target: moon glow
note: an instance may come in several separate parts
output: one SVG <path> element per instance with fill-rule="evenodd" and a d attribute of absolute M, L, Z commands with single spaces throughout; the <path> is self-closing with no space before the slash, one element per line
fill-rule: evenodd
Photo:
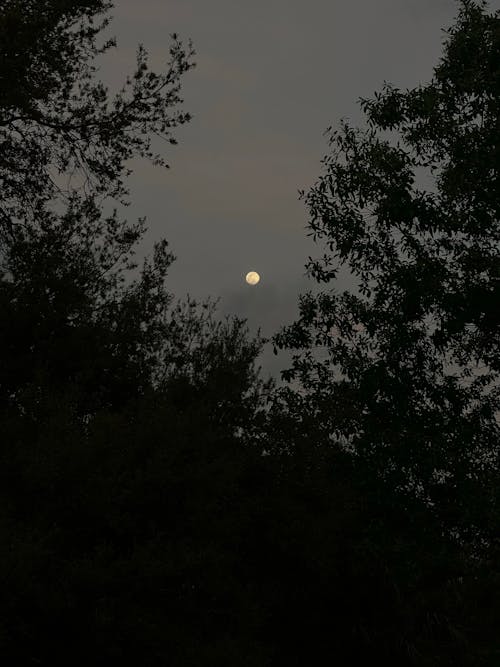
<path fill-rule="evenodd" d="M 260 281 L 260 277 L 258 273 L 254 271 L 250 271 L 246 276 L 246 282 L 250 285 L 255 285 Z"/>

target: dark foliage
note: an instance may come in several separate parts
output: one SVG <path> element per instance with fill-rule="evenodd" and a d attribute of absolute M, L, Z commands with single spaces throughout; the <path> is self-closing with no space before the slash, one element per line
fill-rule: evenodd
<path fill-rule="evenodd" d="M 310 447 L 339 449 L 352 458 L 366 485 L 381 486 L 379 521 L 382 532 L 370 543 L 382 556 L 389 586 L 398 585 L 401 601 L 393 608 L 380 607 L 386 631 L 397 617 L 402 625 L 388 640 L 407 643 L 412 664 L 495 664 L 500 655 L 500 645 L 488 618 L 498 613 L 498 580 L 500 411 L 499 322 L 500 215 L 498 182 L 500 18 L 487 13 L 483 3 L 462 2 L 457 23 L 448 33 L 444 54 L 429 84 L 401 92 L 388 84 L 374 99 L 360 101 L 368 121 L 367 129 L 354 129 L 344 122 L 339 130 L 328 130 L 331 151 L 324 160 L 324 174 L 304 197 L 310 213 L 309 231 L 327 249 L 323 259 L 309 261 L 309 273 L 320 283 L 330 284 L 330 290 L 301 296 L 299 320 L 276 336 L 275 345 L 293 351 L 293 366 L 283 374 L 301 388 L 298 396 L 285 391 L 282 403 L 292 401 L 289 413 L 308 415 Z M 454 640 L 443 644 L 437 636 L 429 641 L 418 629 L 419 602 L 408 616 L 406 604 L 417 593 L 436 633 L 451 632 Z M 348 268 L 358 289 L 340 293 L 333 285 L 340 267 Z"/>
<path fill-rule="evenodd" d="M 218 320 L 214 303 L 176 302 L 165 286 L 172 255 L 163 240 L 135 274 L 134 248 L 146 230 L 144 219 L 132 224 L 123 219 L 128 158 L 141 156 L 165 165 L 152 144 L 155 135 L 174 143 L 173 129 L 190 118 L 180 107 L 180 82 L 193 57 L 175 37 L 165 73 L 152 73 L 141 47 L 136 70 L 115 97 L 96 80 L 95 60 L 113 46 L 113 39 L 99 44 L 110 3 L 94 0 L 3 1 L 0 13 L 0 483 L 0 657 L 5 665 L 293 666 L 379 662 L 386 665 L 496 667 L 500 654 L 496 631 L 498 612 L 498 323 L 495 318 L 498 281 L 498 68 L 498 20 L 477 3 L 465 2 L 431 84 L 405 93 L 387 87 L 375 100 L 363 102 L 371 127 L 363 133 L 347 127 L 333 134 L 325 174 L 307 196 L 313 233 L 322 236 L 331 255 L 309 267 L 320 282 L 334 280 L 338 263 L 345 263 L 359 280 L 359 292 L 302 297 L 300 320 L 276 337 L 276 344 L 294 350 L 293 387 L 279 390 L 261 380 L 255 365 L 263 341 L 249 338 L 242 320 Z M 436 188 L 426 191 L 417 187 L 417 169 L 432 169 Z M 327 351 L 326 360 L 315 357 L 317 346 Z"/>

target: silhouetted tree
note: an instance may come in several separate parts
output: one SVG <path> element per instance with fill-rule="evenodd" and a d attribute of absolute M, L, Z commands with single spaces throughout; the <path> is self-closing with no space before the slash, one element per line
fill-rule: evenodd
<path fill-rule="evenodd" d="M 254 364 L 263 342 L 249 338 L 242 320 L 217 321 L 213 303 L 175 303 L 164 282 L 173 257 L 162 240 L 134 278 L 134 248 L 146 229 L 143 220 L 131 225 L 115 211 L 105 215 L 106 201 L 126 202 L 127 159 L 140 156 L 164 163 L 152 150 L 151 135 L 174 141 L 170 131 L 190 117 L 178 110 L 180 77 L 191 67 L 190 56 L 175 39 L 166 73 L 150 73 L 144 49 L 139 49 L 137 70 L 114 98 L 95 78 L 94 59 L 114 44 L 96 45 L 110 3 L 48 0 L 44 2 L 5 2 L 0 11 L 0 140 L 1 144 L 0 251 L 0 388 L 1 460 L 0 571 L 3 605 L 0 615 L 0 657 L 9 664 L 161 664 L 234 664 L 243 647 L 249 664 L 258 664 L 259 644 L 252 645 L 258 612 L 250 610 L 240 633 L 227 627 L 249 599 L 249 610 L 258 604 L 239 577 L 246 495 L 261 459 L 259 450 L 248 446 L 268 384 L 260 381 Z"/>
<path fill-rule="evenodd" d="M 309 261 L 308 273 L 320 283 L 334 283 L 341 266 L 349 269 L 355 288 L 340 293 L 336 288 L 300 297 L 300 318 L 275 336 L 275 346 L 293 351 L 293 366 L 282 374 L 299 389 L 282 392 L 282 423 L 290 416 L 289 438 L 276 440 L 278 450 L 311 466 L 320 466 L 330 450 L 344 453 L 353 463 L 351 482 L 374 508 L 364 511 L 346 544 L 367 544 L 369 556 L 360 554 L 359 573 L 371 573 L 379 589 L 379 615 L 368 620 L 360 604 L 359 616 L 367 634 L 360 640 L 399 664 L 494 664 L 500 654 L 500 646 L 490 620 L 498 593 L 499 477 L 499 345 L 500 247 L 498 162 L 499 128 L 499 14 L 487 14 L 485 3 L 461 2 L 458 20 L 449 32 L 443 56 L 430 83 L 404 92 L 387 85 L 373 100 L 361 100 L 369 125 L 357 130 L 344 121 L 339 130 L 328 129 L 330 152 L 324 159 L 324 174 L 304 197 L 310 213 L 310 233 L 326 247 L 323 259 Z M 331 484 L 341 484 L 344 475 L 331 466 Z M 351 578 L 354 599 L 363 600 L 363 589 Z"/>
<path fill-rule="evenodd" d="M 38 204 L 71 189 L 66 187 L 66 178 L 71 177 L 70 186 L 78 184 L 85 194 L 124 196 L 127 192 L 123 178 L 129 172 L 125 162 L 138 154 L 166 166 L 165 159 L 152 148 L 152 138 L 156 136 L 171 143 L 176 143 L 172 130 L 190 119 L 190 115 L 180 110 L 180 82 L 184 73 L 193 67 L 191 47 L 186 51 L 174 33 L 167 70 L 158 74 L 149 69 L 147 52 L 142 46 L 138 48 L 136 69 L 117 94 L 111 95 L 107 87 L 96 78 L 96 59 L 115 46 L 115 39 L 108 39 L 99 44 L 99 37 L 109 21 L 106 15 L 112 4 L 104 0 L 49 0 L 33 1 L 5 0 L 2 5 L 0 32 L 2 47 L 0 55 L 0 127 L 2 146 L 0 173 L 2 180 L 2 224 L 10 226 L 19 218 L 25 222 L 29 215 L 39 216 Z"/>
<path fill-rule="evenodd" d="M 176 309 L 176 326 L 181 327 L 179 340 L 171 338 L 169 369 L 158 388 L 127 402 L 124 409 L 98 407 L 82 426 L 73 393 L 53 390 L 28 398 L 37 399 L 36 416 L 11 410 L 0 415 L 4 440 L 1 456 L 2 498 L 0 569 L 4 603 L 0 618 L 0 655 L 21 664 L 109 664 L 113 659 L 127 665 L 233 664 L 242 652 L 242 664 L 259 665 L 267 649 L 258 639 L 263 599 L 246 570 L 248 549 L 259 535 L 259 517 L 267 485 L 273 479 L 257 449 L 248 446 L 240 430 L 252 423 L 255 407 L 251 397 L 256 391 L 252 368 L 259 346 L 247 340 L 240 322 L 200 322 L 187 306 Z M 188 359 L 175 357 L 182 348 L 187 348 Z M 184 323 L 190 326 L 188 343 Z M 193 375 L 199 362 L 204 367 Z"/>
<path fill-rule="evenodd" d="M 123 397 L 144 385 L 152 370 L 154 348 L 161 344 L 166 307 L 171 300 L 163 283 L 173 257 L 164 240 L 156 245 L 153 258 L 145 264 L 140 277 L 125 284 L 127 275 L 138 266 L 133 260 L 134 248 L 145 232 L 145 220 L 130 225 L 115 209 L 105 216 L 104 205 L 128 203 L 124 179 L 130 172 L 125 162 L 137 155 L 166 166 L 165 160 L 151 149 L 154 135 L 175 144 L 172 130 L 190 119 L 180 108 L 180 80 L 191 67 L 192 48 L 186 51 L 175 35 L 166 70 L 158 75 L 149 69 L 145 48 L 139 47 L 136 70 L 114 97 L 96 77 L 96 59 L 115 45 L 113 38 L 99 44 L 99 36 L 108 23 L 109 2 L 72 0 L 33 2 L 5 1 L 0 16 L 0 92 L 0 178 L 2 193 L 0 200 L 0 238 L 2 321 L 0 340 L 6 356 L 0 379 L 1 399 L 13 398 L 21 387 L 43 373 L 45 382 L 76 380 L 91 406 L 94 394 L 113 391 Z"/>
<path fill-rule="evenodd" d="M 396 488 L 418 498 L 442 514 L 448 528 L 461 531 L 484 520 L 483 510 L 473 519 L 470 515 L 472 489 L 489 489 L 497 481 L 499 436 L 498 415 L 500 386 L 498 301 L 500 294 L 498 147 L 498 15 L 488 15 L 480 3 L 464 2 L 456 25 L 451 29 L 444 56 L 429 84 L 402 93 L 388 85 L 372 100 L 361 101 L 370 125 L 364 130 L 354 129 L 344 122 L 340 131 L 330 131 L 331 153 L 324 159 L 325 173 L 305 197 L 311 216 L 311 235 L 322 240 L 328 250 L 323 259 L 310 261 L 309 272 L 321 283 L 334 281 L 340 267 L 347 266 L 357 289 L 340 293 L 335 289 L 301 298 L 299 320 L 276 337 L 276 345 L 296 351 L 293 366 L 284 376 L 298 380 L 311 402 L 309 408 L 319 414 L 324 436 L 362 457 Z M 433 186 L 426 186 L 424 176 L 432 178 Z"/>
<path fill-rule="evenodd" d="M 495 284 L 495 182 L 481 190 L 493 167 L 496 23 L 477 3 L 465 3 L 432 86 L 402 94 L 388 88 L 377 103 L 365 103 L 373 124 L 387 106 L 395 116 L 407 149 L 382 141 L 373 130 L 332 135 L 332 144 L 345 152 L 327 159 L 328 173 L 309 194 L 314 227 L 360 280 L 359 294 L 304 297 L 300 321 L 275 339 L 279 345 L 304 349 L 290 373 L 303 387 L 274 393 L 255 368 L 262 340 L 249 338 L 242 320 L 217 320 L 214 303 L 176 302 L 165 286 L 172 255 L 163 240 L 135 276 L 134 247 L 145 231 L 144 220 L 132 225 L 105 207 L 126 202 L 126 160 L 137 155 L 157 160 L 149 138 L 157 133 L 170 140 L 172 128 L 189 119 L 177 109 L 181 76 L 192 64 L 177 39 L 165 74 L 150 73 L 141 48 L 136 73 L 115 98 L 96 81 L 92 63 L 114 43 L 98 45 L 109 2 L 52 0 L 3 3 L 0 14 L 1 261 L 0 298 L 0 656 L 6 664 L 73 665 L 266 665 L 363 664 L 374 658 L 397 665 L 496 665 L 499 650 L 494 638 L 498 574 L 494 537 L 498 509 L 496 455 L 497 343 L 491 291 Z M 419 193 L 411 179 L 412 169 L 435 154 L 440 158 L 437 192 Z M 474 124 L 465 114 L 470 104 L 482 99 L 483 122 Z M 314 276 L 331 279 L 332 266 L 312 263 Z M 329 361 L 317 362 L 311 348 L 319 343 L 329 351 Z M 485 365 L 481 376 L 462 377 L 477 358 Z M 477 138 L 461 154 L 470 127 Z"/>

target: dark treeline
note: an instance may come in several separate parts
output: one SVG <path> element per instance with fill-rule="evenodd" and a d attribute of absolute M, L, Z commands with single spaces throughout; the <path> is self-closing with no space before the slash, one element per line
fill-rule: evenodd
<path fill-rule="evenodd" d="M 262 379 L 256 365 L 264 341 L 249 335 L 244 321 L 218 318 L 214 303 L 181 302 L 168 292 L 168 269 L 174 258 L 164 240 L 139 267 L 133 252 L 146 230 L 145 220 L 126 221 L 128 161 L 138 156 L 167 167 L 165 156 L 155 154 L 155 136 L 175 144 L 175 128 L 191 120 L 181 101 L 181 81 L 193 64 L 194 52 L 173 34 L 169 59 L 161 73 L 151 71 L 145 49 L 138 49 L 137 66 L 114 95 L 96 79 L 95 60 L 115 45 L 102 37 L 111 4 L 105 0 L 0 0 L 0 657 L 4 665 L 249 666 L 366 665 L 496 667 L 500 664 L 499 342 L 500 250 L 499 201 L 500 19 L 484 3 L 462 0 L 430 83 L 404 92 L 388 85 L 372 99 L 360 101 L 368 122 L 363 130 L 344 124 L 328 131 L 329 148 L 318 183 L 303 197 L 309 212 L 309 231 L 325 245 L 327 254 L 307 267 L 324 291 L 301 296 L 299 320 L 275 334 L 273 345 L 294 355 L 281 387 Z M 334 283 L 340 266 L 350 269 L 358 289 L 340 294 Z M 419 187 L 422 171 L 433 177 L 433 189 Z"/>

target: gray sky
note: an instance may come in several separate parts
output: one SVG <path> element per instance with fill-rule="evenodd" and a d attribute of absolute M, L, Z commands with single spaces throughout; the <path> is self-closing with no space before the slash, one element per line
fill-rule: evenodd
<path fill-rule="evenodd" d="M 147 216 L 150 230 L 144 250 L 149 251 L 154 240 L 166 237 L 178 259 L 170 270 L 169 289 L 180 297 L 188 293 L 195 297 L 220 296 L 220 311 L 246 317 L 252 330 L 260 326 L 267 336 L 295 318 L 298 294 L 312 286 L 304 276 L 304 263 L 316 248 L 306 236 L 307 212 L 296 191 L 310 187 L 321 172 L 320 160 L 328 149 L 323 131 L 346 116 L 354 123 L 362 122 L 356 99 L 371 96 L 386 80 L 405 89 L 428 80 L 440 55 L 443 36 L 442 27 L 451 25 L 457 9 L 454 0 L 189 0 L 116 0 L 112 32 L 118 37 L 118 48 L 103 72 L 119 82 L 133 67 L 137 42 L 143 43 L 151 55 L 151 63 L 158 69 L 168 56 L 169 34 L 176 31 L 184 41 L 192 37 L 198 66 L 186 75 L 183 88 L 185 107 L 195 118 L 177 133 L 179 146 L 168 149 L 171 168 L 168 172 L 141 162 L 131 182 L 130 217 Z M 252 269 L 261 273 L 261 283 L 254 288 L 245 284 L 244 275 Z M 263 358 L 264 369 L 276 371 L 279 364 L 268 351 Z"/>

